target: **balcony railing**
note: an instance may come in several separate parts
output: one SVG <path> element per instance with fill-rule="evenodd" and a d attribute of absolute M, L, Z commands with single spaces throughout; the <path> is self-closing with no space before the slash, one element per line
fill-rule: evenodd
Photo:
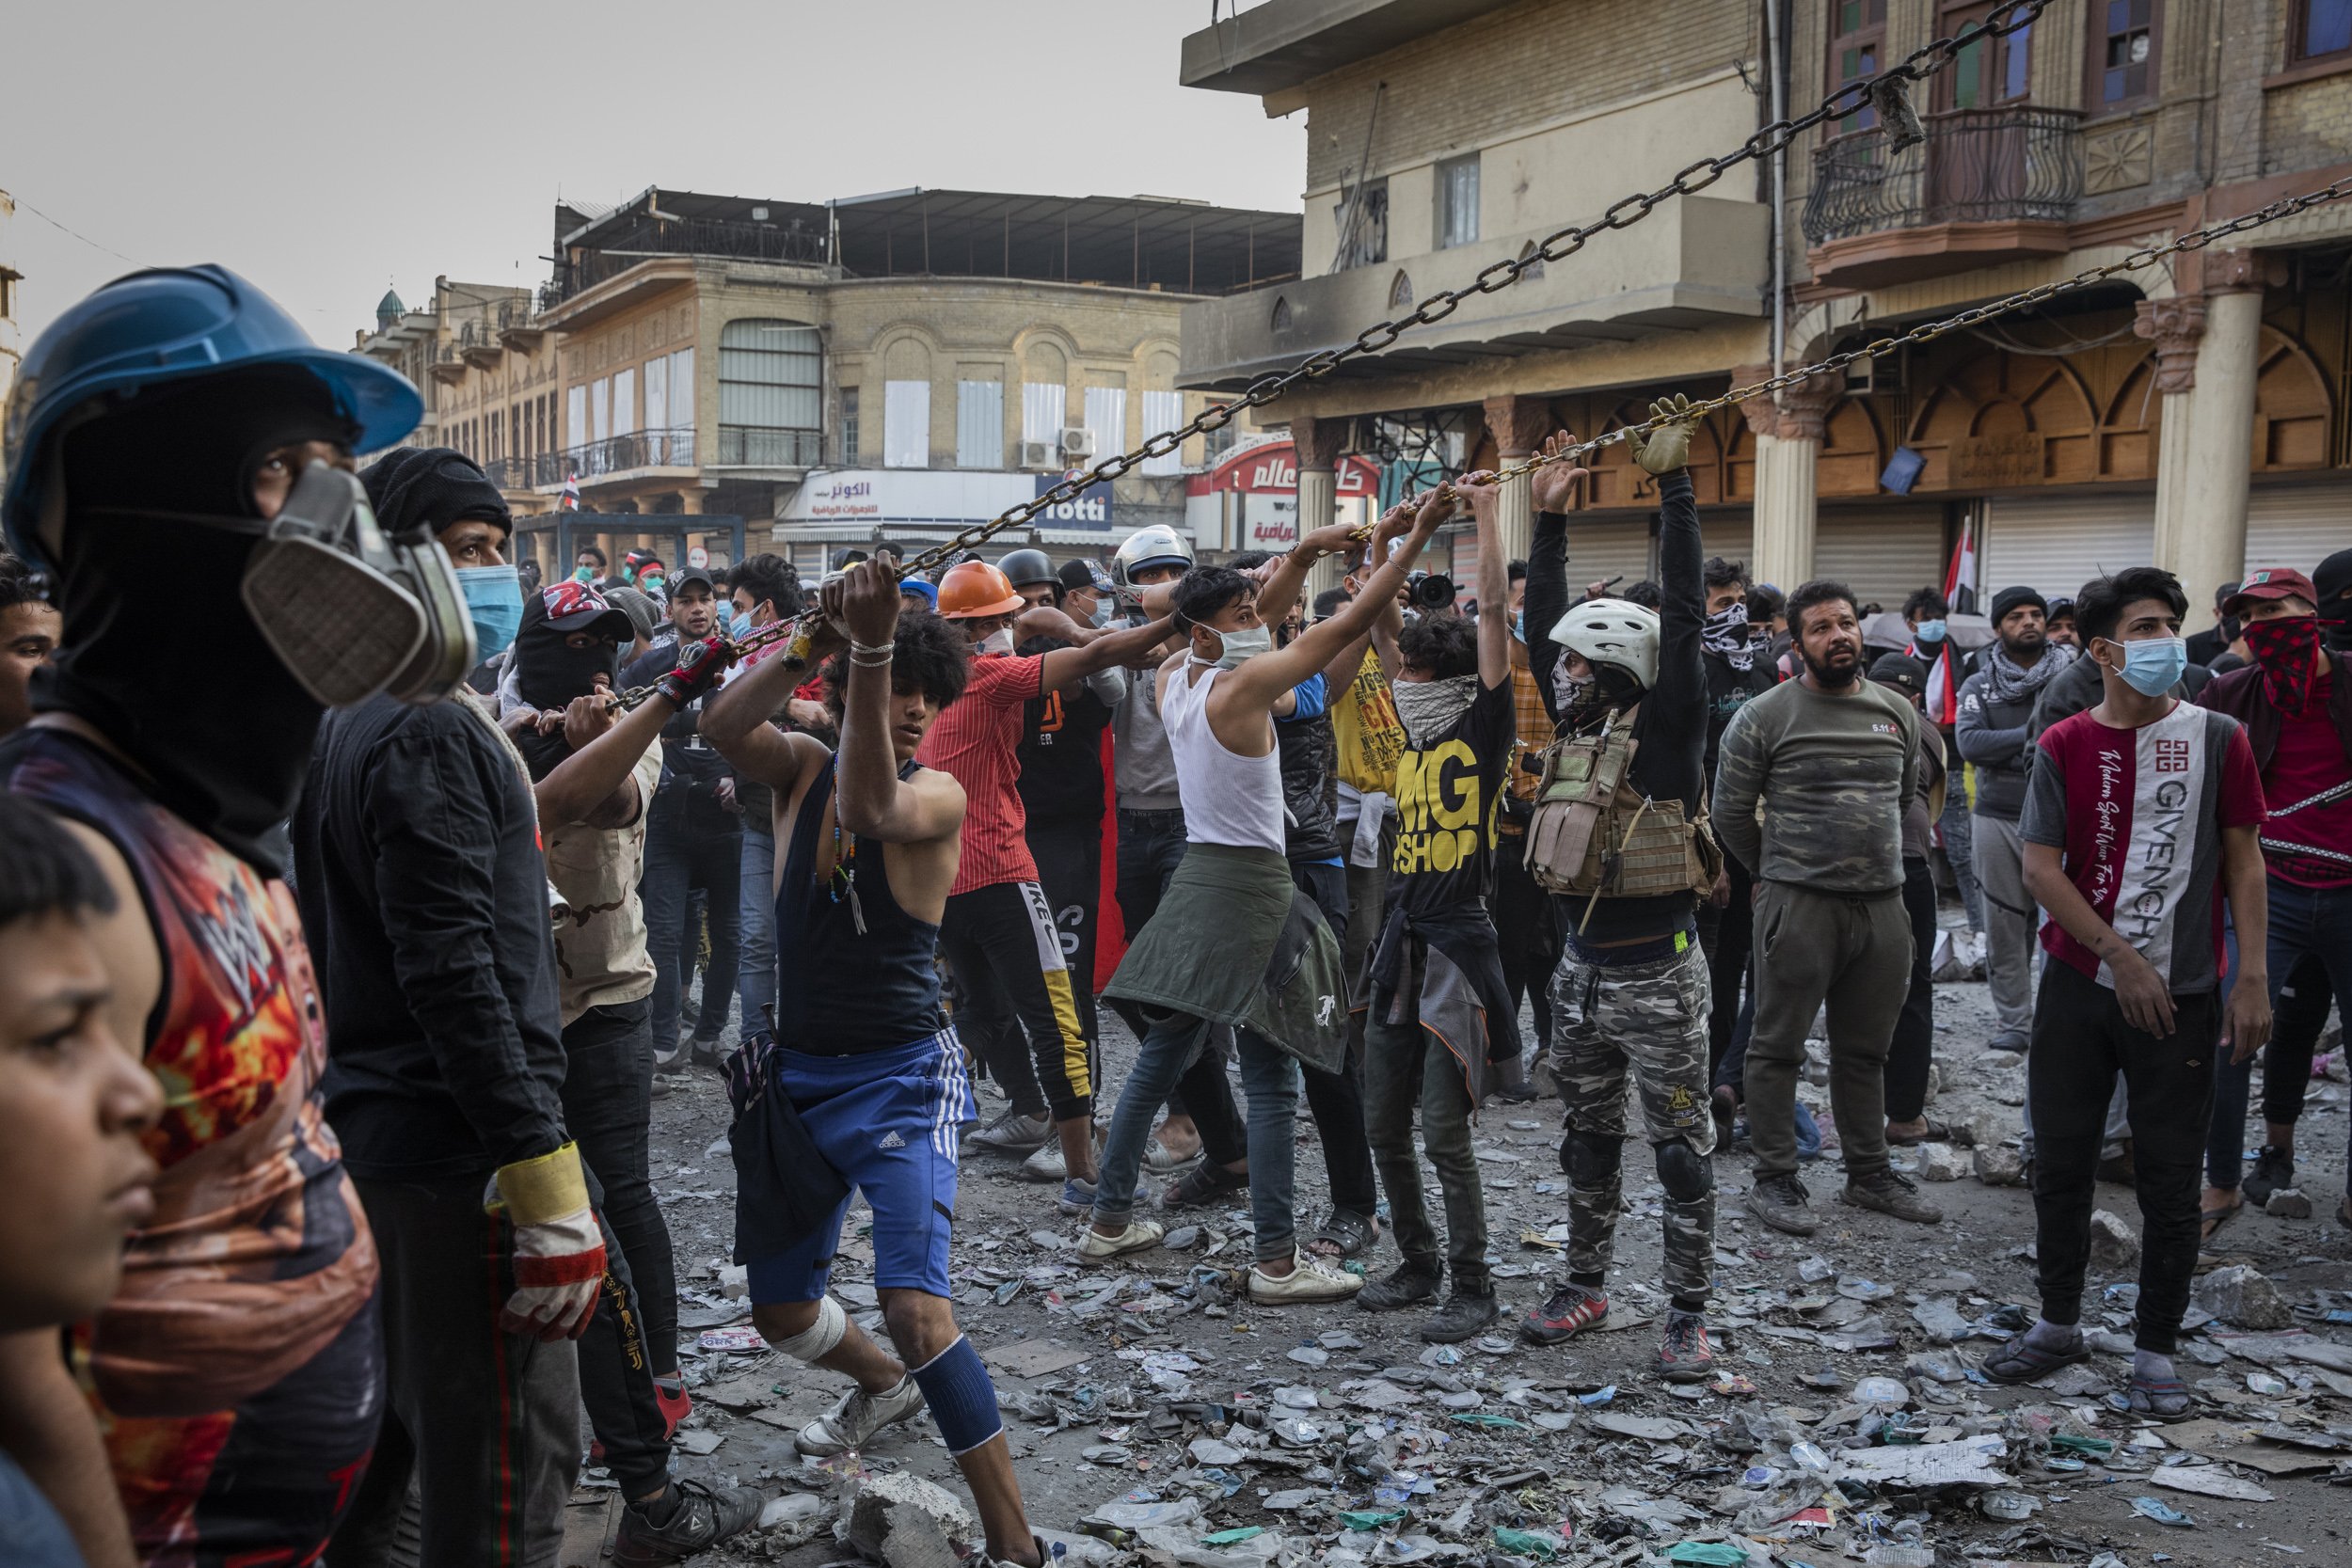
<path fill-rule="evenodd" d="M 719 427 L 717 467 L 734 467 L 806 468 L 822 462 L 823 445 L 821 431 L 723 426 Z"/>
<path fill-rule="evenodd" d="M 537 455 L 532 460 L 536 485 L 558 485 L 574 477 L 586 482 L 607 475 L 651 467 L 693 467 L 696 464 L 694 429 L 691 426 L 638 432 Z"/>
<path fill-rule="evenodd" d="M 2085 174 L 2077 113 L 2058 108 L 2008 108 L 1949 111 L 1926 118 L 1927 140 L 1899 152 L 1890 152 L 1884 130 L 1877 128 L 1835 137 L 1816 151 L 1813 185 L 1802 221 L 1807 241 L 1814 245 L 1883 230 L 1942 225 L 2028 220 L 2065 221 L 2082 192 Z"/>
<path fill-rule="evenodd" d="M 720 220 L 651 218 L 620 234 L 602 239 L 595 249 L 580 251 L 572 261 L 558 263 L 558 276 L 540 295 L 543 308 L 576 295 L 655 256 L 673 255 L 819 264 L 827 259 L 827 234 L 794 224 L 742 223 Z"/>

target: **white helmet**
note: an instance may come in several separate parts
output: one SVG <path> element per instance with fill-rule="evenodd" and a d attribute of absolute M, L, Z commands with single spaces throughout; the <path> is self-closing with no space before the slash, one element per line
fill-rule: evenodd
<path fill-rule="evenodd" d="M 1658 671 L 1661 618 L 1655 610 L 1625 599 L 1609 597 L 1586 600 L 1576 605 L 1550 629 L 1550 641 L 1596 666 L 1610 665 L 1635 678 L 1645 690 L 1654 685 Z"/>
<path fill-rule="evenodd" d="M 1196 560 L 1192 546 L 1172 528 L 1165 525 L 1151 525 L 1132 534 L 1119 548 L 1111 560 L 1111 574 L 1118 587 L 1134 588 L 1133 574 L 1149 566 L 1174 563 L 1188 571 Z"/>

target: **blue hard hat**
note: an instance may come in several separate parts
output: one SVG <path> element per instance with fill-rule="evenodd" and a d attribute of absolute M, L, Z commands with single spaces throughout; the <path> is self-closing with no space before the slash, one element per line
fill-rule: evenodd
<path fill-rule="evenodd" d="M 44 330 L 24 356 L 0 427 L 0 464 L 7 473 L 0 515 L 9 547 L 36 566 L 46 566 L 37 537 L 46 443 L 66 415 L 95 399 L 257 366 L 284 365 L 310 371 L 330 394 L 337 413 L 356 426 L 355 451 L 389 447 L 416 426 L 424 409 L 420 392 L 404 375 L 360 355 L 324 349 L 278 305 L 249 282 L 221 266 L 207 264 L 189 268 L 146 270 L 115 279 L 74 306 Z"/>
<path fill-rule="evenodd" d="M 911 576 L 900 579 L 899 586 L 902 596 L 919 599 L 930 610 L 936 610 L 938 598 L 936 587 L 927 579 L 918 576 Z"/>

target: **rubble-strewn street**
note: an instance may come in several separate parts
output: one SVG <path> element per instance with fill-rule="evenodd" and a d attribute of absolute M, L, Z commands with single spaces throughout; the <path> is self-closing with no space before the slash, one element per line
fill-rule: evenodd
<path fill-rule="evenodd" d="M 2031 1200 L 2015 1181 L 2023 1062 L 1979 1049 L 1990 1030 L 1982 984 L 1938 986 L 1938 1088 L 1930 1110 L 1957 1138 L 1903 1154 L 1948 1217 L 1926 1229 L 1836 1203 L 1835 1145 L 1809 1170 L 1825 1227 L 1803 1241 L 1765 1230 L 1740 1213 L 1745 1155 L 1717 1154 L 1723 1209 L 1713 1323 L 1720 1370 L 1711 1384 L 1673 1388 L 1646 1373 L 1659 1325 L 1657 1188 L 1644 1153 L 1632 1148 L 1607 1328 L 1554 1351 L 1525 1345 L 1507 1327 L 1458 1347 L 1422 1345 L 1413 1314 L 1255 1307 L 1229 1292 L 1248 1256 L 1243 1208 L 1168 1215 L 1171 1245 L 1100 1270 L 1076 1264 L 1079 1227 L 1009 1161 L 977 1155 L 965 1163 L 955 1255 L 959 1316 L 995 1377 L 1032 1519 L 1076 1560 L 1241 1568 L 1262 1563 L 1554 1562 L 1786 1562 L 2203 1564 L 2352 1560 L 2352 1241 L 2328 1218 L 2343 1179 L 2345 1098 L 2340 1044 L 2329 1082 L 2314 1084 L 2300 1144 L 2312 1218 L 2245 1212 L 2219 1230 L 2204 1262 L 2182 1364 L 2200 1399 L 2192 1420 L 2156 1425 L 2110 1408 L 2128 1373 L 2137 1212 L 2129 1188 L 2102 1182 L 2092 1359 L 2031 1388 L 1995 1387 L 1973 1371 L 1979 1354 L 2030 1319 Z M 933 1529 L 884 1517 L 956 1497 L 948 1536 L 969 1527 L 960 1479 L 926 1418 L 886 1432 L 868 1454 L 819 1467 L 794 1455 L 790 1435 L 841 1392 L 838 1381 L 756 1348 L 746 1307 L 723 1281 L 733 1194 L 722 1085 L 700 1074 L 658 1101 L 655 1169 L 681 1260 L 683 1339 L 696 1409 L 684 1436 L 686 1472 L 763 1485 L 775 1527 L 713 1560 L 815 1564 L 854 1555 L 834 1526 L 844 1519 L 894 1568 L 946 1568 Z M 1514 1316 L 1540 1300 L 1567 1234 L 1554 1101 L 1484 1110 L 1477 1139 L 1503 1298 Z M 876 1329 L 870 1240 L 853 1218 L 834 1274 L 836 1295 Z M 611 1493 L 580 1491 L 567 1562 L 590 1563 Z M 861 1485 L 906 1475 L 935 1481 L 945 1496 L 911 1488 L 849 1506 Z M 1301 1202 L 1321 1190 L 1320 1149 L 1301 1118 Z M 1134 1044 L 1105 1012 L 1113 1087 Z M 1824 1090 L 1805 1090 L 1827 1128 Z"/>

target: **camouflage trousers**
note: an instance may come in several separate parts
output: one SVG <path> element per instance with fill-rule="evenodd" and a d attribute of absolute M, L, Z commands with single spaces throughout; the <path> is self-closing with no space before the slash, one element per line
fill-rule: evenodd
<path fill-rule="evenodd" d="M 1550 990 L 1555 1029 L 1549 1065 L 1566 1107 L 1561 1162 L 1570 1180 L 1569 1269 L 1573 1274 L 1602 1275 L 1609 1265 L 1622 1197 L 1620 1169 L 1629 1069 L 1639 1098 L 1645 1137 L 1659 1155 L 1676 1161 L 1680 1180 L 1666 1180 L 1665 1158 L 1660 1170 L 1666 1191 L 1663 1216 L 1664 1284 L 1675 1296 L 1705 1297 L 1711 1282 L 1715 1204 L 1711 1169 L 1714 1131 L 1708 1101 L 1710 981 L 1708 964 L 1694 938 L 1684 951 L 1659 961 L 1619 967 L 1588 965 L 1570 953 L 1557 971 Z M 1666 1155 L 1677 1144 L 1689 1151 Z"/>

